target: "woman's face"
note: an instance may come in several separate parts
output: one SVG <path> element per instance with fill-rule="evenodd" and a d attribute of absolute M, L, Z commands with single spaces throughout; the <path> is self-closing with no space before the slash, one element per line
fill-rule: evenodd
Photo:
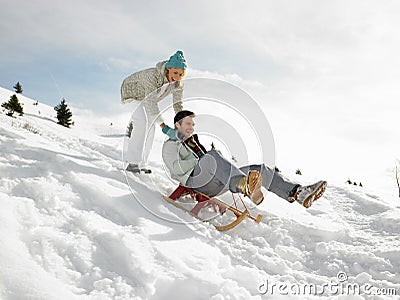
<path fill-rule="evenodd" d="M 184 70 L 179 68 L 169 68 L 168 71 L 168 80 L 171 84 L 172 83 L 176 81 L 180 81 L 184 76 Z"/>

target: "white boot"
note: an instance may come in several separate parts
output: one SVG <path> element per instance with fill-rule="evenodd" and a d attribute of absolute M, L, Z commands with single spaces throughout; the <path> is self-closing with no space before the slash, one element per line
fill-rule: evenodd
<path fill-rule="evenodd" d="M 133 173 L 137 173 L 139 174 L 141 172 L 145 172 L 143 173 L 148 174 L 152 173 L 151 169 L 145 168 L 140 168 L 138 164 L 133 164 L 129 163 L 126 169 L 126 171 L 128 171 Z"/>
<path fill-rule="evenodd" d="M 311 206 L 313 202 L 320 198 L 324 192 L 326 188 L 327 182 L 322 180 L 316 183 L 304 187 L 302 186 L 298 187 L 294 195 L 288 200 L 295 200 L 300 204 L 307 208 Z"/>
<path fill-rule="evenodd" d="M 134 173 L 140 173 L 140 169 L 138 165 L 139 164 L 133 164 L 129 163 L 126 169 L 126 171 L 128 171 Z"/>

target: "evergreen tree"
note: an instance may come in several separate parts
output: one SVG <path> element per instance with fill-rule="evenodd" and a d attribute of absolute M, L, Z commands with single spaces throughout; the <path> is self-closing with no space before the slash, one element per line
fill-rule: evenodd
<path fill-rule="evenodd" d="M 18 82 L 12 87 L 14 88 L 16 93 L 21 93 L 23 92 L 22 85 Z"/>
<path fill-rule="evenodd" d="M 301 171 L 299 170 L 301 169 L 297 169 L 296 172 L 297 175 L 302 175 Z"/>
<path fill-rule="evenodd" d="M 58 124 L 59 124 L 65 127 L 69 128 L 73 123 L 71 119 L 72 117 L 72 113 L 65 102 L 65 99 L 63 99 L 60 104 L 54 107 L 54 109 L 57 113 Z"/>
<path fill-rule="evenodd" d="M 280 170 L 276 165 L 274 168 L 275 172 L 278 172 L 279 174 Z"/>
<path fill-rule="evenodd" d="M 346 183 L 350 184 L 354 184 L 353 183 L 349 178 L 346 182 Z"/>
<path fill-rule="evenodd" d="M 360 181 L 359 186 L 362 187 L 363 187 L 362 183 Z"/>
<path fill-rule="evenodd" d="M 8 102 L 4 102 L 1 106 L 7 110 L 9 110 L 8 111 L 7 115 L 13 117 L 14 112 L 19 113 L 20 116 L 23 116 L 24 112 L 23 113 L 23 108 L 16 95 L 15 94 L 11 96 L 9 101 Z"/>
<path fill-rule="evenodd" d="M 211 150 L 209 151 L 214 150 L 215 150 L 215 146 L 213 142 L 211 144 Z"/>
<path fill-rule="evenodd" d="M 126 135 L 129 139 L 131 137 L 132 129 L 133 131 L 133 126 L 134 126 L 132 121 L 130 121 L 127 127 L 126 134 Z"/>

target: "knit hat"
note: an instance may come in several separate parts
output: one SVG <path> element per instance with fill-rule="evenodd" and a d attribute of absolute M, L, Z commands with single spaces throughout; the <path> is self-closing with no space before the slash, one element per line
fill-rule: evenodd
<path fill-rule="evenodd" d="M 186 61 L 183 55 L 183 52 L 179 50 L 175 52 L 175 54 L 170 57 L 165 66 L 166 69 L 172 68 L 181 69 L 185 70 L 187 67 Z"/>

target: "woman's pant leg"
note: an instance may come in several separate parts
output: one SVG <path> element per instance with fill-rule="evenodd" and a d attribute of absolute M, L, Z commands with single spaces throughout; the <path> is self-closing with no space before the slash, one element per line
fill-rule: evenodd
<path fill-rule="evenodd" d="M 132 114 L 130 122 L 132 122 L 133 127 L 130 135 L 127 142 L 127 148 L 124 152 L 125 161 L 129 163 L 136 164 L 142 164 L 146 165 L 148 161 L 149 154 L 150 154 L 154 139 L 155 128 L 153 120 L 149 117 L 145 110 L 145 106 L 142 102 L 138 102 Z"/>
<path fill-rule="evenodd" d="M 142 161 L 144 165 L 147 165 L 149 156 L 153 145 L 154 140 L 155 128 L 155 124 L 153 123 L 147 122 L 145 137 L 144 147 L 142 155 Z"/>
<path fill-rule="evenodd" d="M 147 125 L 145 111 L 142 103 L 138 102 L 134 108 L 131 118 L 130 122 L 133 127 L 131 132 L 127 139 L 127 146 L 124 150 L 124 157 L 126 162 L 134 164 L 138 164 L 142 163 L 146 132 Z"/>

